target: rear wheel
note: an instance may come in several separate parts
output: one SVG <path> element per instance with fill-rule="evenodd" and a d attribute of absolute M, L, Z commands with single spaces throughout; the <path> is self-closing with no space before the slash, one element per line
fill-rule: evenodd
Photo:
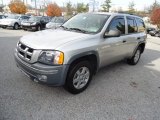
<path fill-rule="evenodd" d="M 138 47 L 133 57 L 132 58 L 127 60 L 128 64 L 132 65 L 136 65 L 138 63 L 141 56 L 141 49 L 142 51 L 141 47 Z"/>
<path fill-rule="evenodd" d="M 85 90 L 88 86 L 92 78 L 92 69 L 90 63 L 87 61 L 82 61 L 77 64 L 71 67 L 69 71 L 65 85 L 65 87 L 69 92 L 73 94 L 77 94 Z"/>

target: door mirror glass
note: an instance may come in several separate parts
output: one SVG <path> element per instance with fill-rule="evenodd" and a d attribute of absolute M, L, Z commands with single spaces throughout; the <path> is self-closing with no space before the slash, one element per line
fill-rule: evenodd
<path fill-rule="evenodd" d="M 120 31 L 116 30 L 110 30 L 110 31 L 105 33 L 104 38 L 109 37 L 120 37 L 121 34 Z"/>

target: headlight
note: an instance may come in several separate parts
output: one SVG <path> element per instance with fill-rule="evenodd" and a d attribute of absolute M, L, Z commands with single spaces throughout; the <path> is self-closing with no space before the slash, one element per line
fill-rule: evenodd
<path fill-rule="evenodd" d="M 39 62 L 50 65 L 62 65 L 64 61 L 64 53 L 59 51 L 42 51 L 40 54 L 39 58 L 38 59 Z"/>
<path fill-rule="evenodd" d="M 30 25 L 36 25 L 36 22 L 35 22 Z"/>

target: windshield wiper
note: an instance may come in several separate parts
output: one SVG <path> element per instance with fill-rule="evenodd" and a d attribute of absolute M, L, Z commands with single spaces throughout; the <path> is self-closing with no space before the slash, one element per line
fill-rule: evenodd
<path fill-rule="evenodd" d="M 79 31 L 83 33 L 86 33 L 89 32 L 78 28 L 68 28 L 71 30 Z"/>
<path fill-rule="evenodd" d="M 62 28 L 66 30 L 70 29 L 66 27 L 62 25 L 63 26 L 59 26 Z"/>
<path fill-rule="evenodd" d="M 88 33 L 90 32 L 77 28 L 68 28 L 62 25 L 63 26 L 59 26 L 62 28 L 66 30 L 73 30 L 78 31 L 84 33 Z"/>

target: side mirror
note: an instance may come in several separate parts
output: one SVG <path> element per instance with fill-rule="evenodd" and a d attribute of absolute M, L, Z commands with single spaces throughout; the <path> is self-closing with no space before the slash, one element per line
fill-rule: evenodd
<path fill-rule="evenodd" d="M 107 32 L 104 34 L 104 38 L 111 37 L 120 37 L 121 34 L 120 31 L 116 30 L 109 30 L 111 31 Z"/>

